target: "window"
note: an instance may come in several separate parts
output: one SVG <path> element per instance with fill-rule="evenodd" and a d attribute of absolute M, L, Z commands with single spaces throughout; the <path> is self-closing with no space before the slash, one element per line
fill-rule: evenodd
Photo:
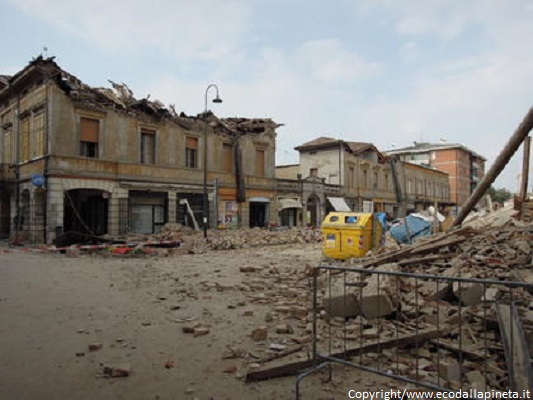
<path fill-rule="evenodd" d="M 256 149 L 256 176 L 264 177 L 265 175 L 265 151 L 261 149 Z"/>
<path fill-rule="evenodd" d="M 44 155 L 44 112 L 40 112 L 33 115 L 33 127 L 31 149 L 31 158 L 39 157 Z"/>
<path fill-rule="evenodd" d="M 309 175 L 312 177 L 317 177 L 318 175 L 318 169 L 316 168 L 311 168 L 310 171 Z"/>
<path fill-rule="evenodd" d="M 222 147 L 223 167 L 224 172 L 232 173 L 234 169 L 233 166 L 233 145 L 224 143 Z"/>
<path fill-rule="evenodd" d="M 378 189 L 379 179 L 379 177 L 378 172 L 374 172 L 374 178 L 373 187 L 374 189 Z"/>
<path fill-rule="evenodd" d="M 385 177 L 385 180 L 384 185 L 385 185 L 384 189 L 387 190 L 389 189 L 389 178 L 388 174 L 385 174 L 384 179 Z"/>
<path fill-rule="evenodd" d="M 198 168 L 198 138 L 190 137 L 186 137 L 186 142 L 185 165 L 185 166 L 189 168 Z"/>
<path fill-rule="evenodd" d="M 30 145 L 29 141 L 30 137 L 30 118 L 26 118 L 21 121 L 21 133 L 19 153 L 20 162 L 28 161 L 30 156 Z"/>
<path fill-rule="evenodd" d="M 407 184 L 407 193 L 412 194 L 413 192 L 413 183 L 411 178 L 409 178 Z"/>
<path fill-rule="evenodd" d="M 354 167 L 349 167 L 349 171 L 348 186 L 355 186 L 355 178 Z"/>
<path fill-rule="evenodd" d="M 368 177 L 368 173 L 366 169 L 364 169 L 363 172 L 363 176 L 362 187 L 365 188 L 367 187 Z"/>
<path fill-rule="evenodd" d="M 141 163 L 146 164 L 151 164 L 155 163 L 155 144 L 156 132 L 153 130 L 145 129 L 141 129 Z"/>
<path fill-rule="evenodd" d="M 94 158 L 98 158 L 98 145 L 99 139 L 100 121 L 96 119 L 81 117 L 80 120 L 80 155 L 85 157 Z"/>
<path fill-rule="evenodd" d="M 14 161 L 12 157 L 12 126 L 8 126 L 10 127 L 4 127 L 3 132 L 3 162 L 7 164 L 13 163 Z"/>

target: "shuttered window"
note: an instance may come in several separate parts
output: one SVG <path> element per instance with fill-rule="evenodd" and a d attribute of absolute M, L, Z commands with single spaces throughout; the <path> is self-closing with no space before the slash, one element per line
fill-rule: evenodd
<path fill-rule="evenodd" d="M 98 157 L 98 148 L 100 125 L 100 120 L 91 118 L 81 117 L 80 120 L 80 155 L 85 157 L 96 158 Z"/>
<path fill-rule="evenodd" d="M 187 148 L 197 150 L 198 144 L 198 139 L 196 138 L 191 137 L 187 137 L 186 142 L 186 146 Z"/>
<path fill-rule="evenodd" d="M 197 159 L 198 149 L 198 139 L 193 137 L 187 137 L 186 140 L 185 164 L 186 167 L 191 168 L 197 168 L 197 163 L 198 163 Z"/>
<path fill-rule="evenodd" d="M 19 154 L 21 162 L 28 161 L 30 156 L 30 119 L 26 117 L 21 123 L 21 136 L 20 140 L 21 140 L 20 150 Z"/>
<path fill-rule="evenodd" d="M 44 155 L 44 111 L 34 115 L 33 118 L 33 130 L 31 148 L 31 157 L 34 158 L 39 157 Z"/>
<path fill-rule="evenodd" d="M 348 186 L 355 186 L 355 172 L 354 167 L 349 167 L 349 173 L 348 182 Z"/>
<path fill-rule="evenodd" d="M 99 130 L 100 120 L 82 117 L 80 120 L 80 141 L 94 143 L 98 143 L 99 139 Z"/>
<path fill-rule="evenodd" d="M 141 132 L 141 163 L 147 164 L 151 164 L 155 163 L 155 143 L 156 133 L 154 130 L 142 129 Z"/>
<path fill-rule="evenodd" d="M 265 152 L 266 151 L 257 149 L 256 152 L 256 176 L 263 177 L 264 177 L 265 173 Z"/>
<path fill-rule="evenodd" d="M 223 170 L 226 172 L 232 173 L 233 171 L 233 146 L 230 144 L 223 144 Z"/>
<path fill-rule="evenodd" d="M 9 164 L 14 162 L 13 158 L 12 157 L 12 128 L 10 127 L 6 129 L 5 129 L 3 133 L 3 163 Z"/>

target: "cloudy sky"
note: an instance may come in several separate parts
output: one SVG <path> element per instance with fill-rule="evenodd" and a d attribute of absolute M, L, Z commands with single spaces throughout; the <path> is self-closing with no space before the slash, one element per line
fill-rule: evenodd
<path fill-rule="evenodd" d="M 148 95 L 190 115 L 203 111 L 205 89 L 210 82 L 218 84 L 224 103 L 211 107 L 218 116 L 267 117 L 286 125 L 278 130 L 277 164 L 295 163 L 299 158 L 293 147 L 319 136 L 329 136 L 346 140 L 372 142 L 383 150 L 411 145 L 413 141 L 437 142 L 441 139 L 464 144 L 487 158 L 489 167 L 533 102 L 533 0 L 521 0 L 158 0 L 146 1 L 128 0 L 0 0 L 0 34 L 3 39 L 0 61 L 0 74 L 15 73 L 46 48 L 48 57 L 54 55 L 60 66 L 92 86 L 109 86 L 108 79 L 126 83 L 139 99 Z M 520 149 L 495 185 L 517 190 L 522 156 Z"/>

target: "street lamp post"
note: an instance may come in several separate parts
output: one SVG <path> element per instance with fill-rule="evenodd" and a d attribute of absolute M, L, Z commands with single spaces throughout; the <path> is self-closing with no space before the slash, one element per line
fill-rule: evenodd
<path fill-rule="evenodd" d="M 212 100 L 214 104 L 215 103 L 222 103 L 222 100 L 220 99 L 217 85 L 213 84 L 209 84 L 206 89 L 205 93 L 205 97 L 204 118 L 206 118 L 205 122 L 203 144 L 203 228 L 204 238 L 207 239 L 208 219 L 209 210 L 208 209 L 207 179 L 207 142 L 208 124 L 207 117 L 208 107 L 207 109 L 208 101 L 208 95 L 209 89 L 214 88 L 216 91 L 216 97 Z"/>

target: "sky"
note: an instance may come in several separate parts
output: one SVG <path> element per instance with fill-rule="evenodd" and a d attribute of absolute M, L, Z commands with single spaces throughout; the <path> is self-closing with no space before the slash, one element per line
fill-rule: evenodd
<path fill-rule="evenodd" d="M 126 0 L 0 0 L 0 35 L 3 39 L 0 54 L 0 74 L 14 74 L 39 54 L 54 56 L 61 67 L 91 86 L 110 87 L 108 80 L 127 84 L 137 98 L 149 96 L 192 116 L 204 111 L 206 88 L 213 83 L 218 86 L 222 104 L 208 104 L 219 117 L 271 118 L 285 126 L 278 128 L 276 165 L 298 163 L 298 154 L 293 148 L 319 136 L 373 143 L 382 151 L 409 146 L 415 141 L 461 143 L 487 158 L 487 170 L 533 104 L 533 0 L 154 0 L 150 1 Z M 494 185 L 514 191 L 518 188 L 523 155 L 521 147 Z M 207 94 L 209 101 L 215 96 L 211 88 Z"/>

